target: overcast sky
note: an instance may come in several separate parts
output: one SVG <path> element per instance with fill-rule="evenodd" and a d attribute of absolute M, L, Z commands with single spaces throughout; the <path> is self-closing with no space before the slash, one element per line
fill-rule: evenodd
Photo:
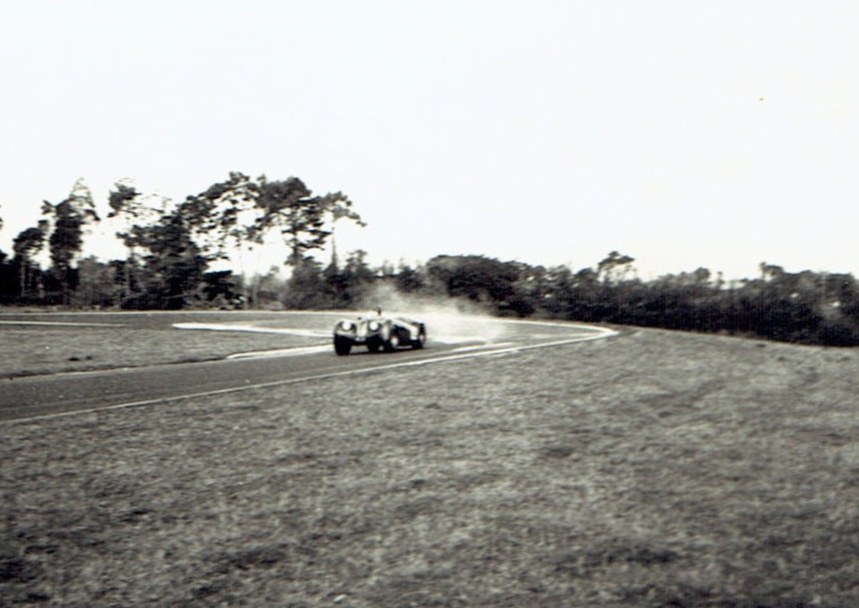
<path fill-rule="evenodd" d="M 643 278 L 705 266 L 729 277 L 756 276 L 761 261 L 787 268 L 859 272 L 859 34 L 859 3 L 775 1 L 647 1 L 361 0 L 252 1 L 0 0 L 0 215 L 5 221 L 0 246 L 9 253 L 14 234 L 38 221 L 41 199 L 59 202 L 82 176 L 104 209 L 108 190 L 120 177 L 134 177 L 139 189 L 181 200 L 236 171 L 277 179 L 298 176 L 315 192 L 345 191 L 369 225 L 361 231 L 341 231 L 337 248 L 367 250 L 370 262 L 424 261 L 437 254 L 476 254 L 543 265 L 593 266 L 612 249 L 634 257 Z"/>

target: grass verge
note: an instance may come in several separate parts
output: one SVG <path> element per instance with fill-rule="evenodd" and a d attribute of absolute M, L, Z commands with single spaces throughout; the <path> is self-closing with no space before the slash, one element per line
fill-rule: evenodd
<path fill-rule="evenodd" d="M 231 354 L 250 351 L 287 348 L 321 343 L 320 339 L 295 336 L 257 333 L 192 331 L 173 329 L 146 329 L 119 327 L 111 328 L 73 328 L 53 329 L 36 326 L 29 328 L 1 328 L 0 335 L 4 342 L 13 347 L 0 349 L 0 378 L 5 378 L 62 372 L 107 369 L 123 367 L 220 359 Z"/>
<path fill-rule="evenodd" d="M 111 606 L 502 606 L 845 607 L 859 605 L 859 420 L 855 396 L 859 387 L 859 352 L 644 330 L 615 340 L 231 394 L 210 399 L 0 426 L 0 495 L 4 528 L 0 550 L 0 605 Z"/>

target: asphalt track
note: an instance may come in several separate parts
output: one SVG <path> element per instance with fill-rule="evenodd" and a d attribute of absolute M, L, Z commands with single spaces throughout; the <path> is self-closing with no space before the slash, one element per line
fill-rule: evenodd
<path fill-rule="evenodd" d="M 426 349 L 371 354 L 359 347 L 346 357 L 339 357 L 324 342 L 318 347 L 249 354 L 217 361 L 161 365 L 92 372 L 83 372 L 27 377 L 3 381 L 0 385 L 0 423 L 44 419 L 102 410 L 147 406 L 189 397 L 200 397 L 261 387 L 316 381 L 331 377 L 365 373 L 391 373 L 400 368 L 449 362 L 484 356 L 499 356 L 513 352 L 605 338 L 615 334 L 610 329 L 568 324 L 493 321 L 500 330 L 494 332 L 493 339 L 430 340 Z"/>

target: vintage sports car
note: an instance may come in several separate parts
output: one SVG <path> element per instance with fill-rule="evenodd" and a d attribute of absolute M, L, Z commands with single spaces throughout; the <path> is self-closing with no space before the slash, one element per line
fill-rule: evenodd
<path fill-rule="evenodd" d="M 369 351 L 375 353 L 381 349 L 387 352 L 391 352 L 403 347 L 410 347 L 416 349 L 423 348 L 426 342 L 427 336 L 425 324 L 419 321 L 398 317 L 385 317 L 379 312 L 371 316 L 340 320 L 334 327 L 334 344 L 335 352 L 339 355 L 348 355 L 354 345 L 365 345 Z"/>

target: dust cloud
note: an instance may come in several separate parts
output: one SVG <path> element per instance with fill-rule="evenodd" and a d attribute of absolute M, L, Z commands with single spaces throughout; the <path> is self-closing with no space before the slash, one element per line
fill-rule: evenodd
<path fill-rule="evenodd" d="M 471 342 L 496 342 L 505 335 L 505 325 L 497 319 L 488 315 L 478 304 L 463 300 L 442 299 L 400 293 L 389 285 L 376 285 L 364 298 L 364 302 L 370 309 L 381 308 L 385 316 L 400 317 L 422 321 L 426 324 L 428 336 L 431 341 L 452 344 Z"/>

